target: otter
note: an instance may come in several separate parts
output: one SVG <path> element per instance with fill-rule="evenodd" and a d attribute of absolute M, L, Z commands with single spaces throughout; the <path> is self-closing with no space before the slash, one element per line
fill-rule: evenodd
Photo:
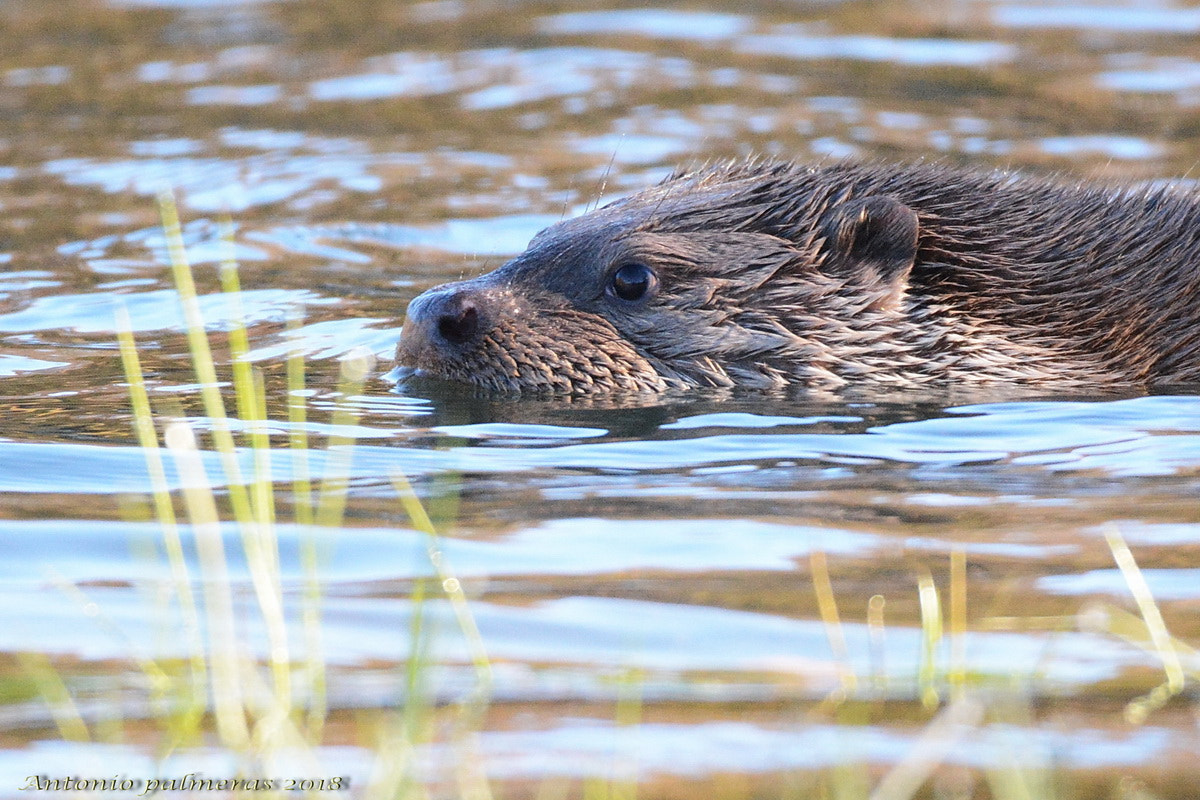
<path fill-rule="evenodd" d="M 396 355 L 402 367 L 500 392 L 584 394 L 697 387 L 804 388 L 834 389 L 851 385 L 906 388 L 991 383 L 1079 386 L 1151 386 L 1200 381 L 1200 192 L 1179 185 L 1076 182 L 923 163 L 904 165 L 844 162 L 813 166 L 755 159 L 678 172 L 655 186 L 541 231 L 522 254 L 487 275 L 427 290 L 410 303 Z"/>

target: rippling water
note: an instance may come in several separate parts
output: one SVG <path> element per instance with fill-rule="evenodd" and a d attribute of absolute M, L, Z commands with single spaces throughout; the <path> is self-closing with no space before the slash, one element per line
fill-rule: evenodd
<path fill-rule="evenodd" d="M 18 796 L 27 776 L 233 774 L 237 758 L 209 741 L 164 753 L 145 722 L 156 715 L 143 659 L 186 659 L 176 608 L 165 596 L 161 529 L 137 510 L 150 478 L 135 439 L 115 344 L 117 304 L 130 311 L 153 400 L 162 413 L 201 412 L 154 197 L 166 187 L 176 192 L 210 330 L 228 330 L 234 310 L 217 291 L 216 265 L 231 251 L 243 270 L 241 304 L 274 419 L 286 419 L 283 359 L 298 349 L 308 360 L 309 437 L 356 440 L 303 458 L 284 448 L 295 425 L 271 423 L 279 497 L 298 470 L 346 469 L 350 483 L 346 524 L 330 531 L 280 524 L 280 571 L 293 645 L 302 650 L 306 552 L 319 555 L 331 725 L 317 757 L 363 796 L 374 767 L 365 712 L 403 706 L 415 617 L 437 630 L 425 683 L 434 699 L 451 704 L 472 687 L 471 651 L 443 600 L 413 605 L 413 582 L 430 574 L 427 552 L 390 488 L 395 472 L 407 474 L 442 526 L 444 556 L 465 589 L 496 676 L 475 753 L 504 796 L 580 796 L 582 780 L 638 781 L 641 797 L 810 796 L 831 786 L 870 786 L 932 741 L 941 748 L 926 797 L 1194 797 L 1196 641 L 1200 641 L 1200 399 L 1188 393 L 1165 396 L 964 395 L 847 397 L 839 401 L 678 394 L 627 403 L 491 399 L 437 385 L 394 384 L 389 363 L 407 301 L 427 287 L 498 266 L 546 225 L 665 176 L 674 166 L 761 151 L 804 160 L 855 157 L 1008 165 L 1075 176 L 1190 181 L 1200 145 L 1199 9 L 1168 3 L 867 2 L 702 4 L 609 9 L 565 3 L 133 0 L 13 1 L 0 13 L 0 402 L 0 652 L 4 652 L 0 796 Z M 1178 643 L 1186 689 L 1140 720 L 1129 709 L 1165 680 L 1162 651 L 1151 642 L 1110 544 L 1115 530 L 1127 544 Z M 270 656 L 237 526 L 221 528 L 245 648 Z M 65 742 L 31 663 L 58 674 L 97 741 Z M 462 755 L 450 737 L 433 733 L 413 751 L 417 774 L 441 797 Z M 929 645 L 921 628 L 933 591 L 949 625 L 956 558 L 965 559 L 966 630 Z M 363 392 L 344 399 L 358 419 L 333 419 L 339 358 L 366 350 L 379 360 Z M 841 625 L 833 628 L 816 590 L 827 574 Z M 299 759 L 282 773 L 318 775 Z M 167 484 L 186 484 L 168 457 Z"/>

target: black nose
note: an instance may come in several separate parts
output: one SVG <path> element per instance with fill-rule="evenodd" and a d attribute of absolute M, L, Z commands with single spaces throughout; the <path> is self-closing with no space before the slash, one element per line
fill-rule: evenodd
<path fill-rule="evenodd" d="M 474 339 L 479 331 L 479 314 L 476 304 L 470 299 L 464 298 L 459 294 L 455 294 L 444 302 L 437 316 L 436 330 L 441 337 L 447 341 L 459 345 L 467 343 Z"/>
<path fill-rule="evenodd" d="M 397 355 L 401 360 L 420 366 L 435 358 L 454 357 L 464 347 L 476 342 L 487 333 L 490 318 L 488 298 L 484 290 L 468 282 L 435 287 L 418 296 L 409 305 Z"/>

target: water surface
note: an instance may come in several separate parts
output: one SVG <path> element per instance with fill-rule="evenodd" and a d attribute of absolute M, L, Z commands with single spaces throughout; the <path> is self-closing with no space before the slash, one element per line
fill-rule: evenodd
<path fill-rule="evenodd" d="M 926 797 L 998 797 L 996 777 L 1022 781 L 1033 795 L 1192 798 L 1195 773 L 1195 650 L 1177 651 L 1190 688 L 1141 720 L 1129 711 L 1166 677 L 1109 543 L 1115 530 L 1128 543 L 1172 635 L 1196 646 L 1199 560 L 1200 401 L 1188 387 L 1155 396 L 985 393 L 827 399 L 681 394 L 617 403 L 486 398 L 443 386 L 396 385 L 387 371 L 407 301 L 428 287 L 498 266 L 546 225 L 664 177 L 677 165 L 762 152 L 797 159 L 924 159 L 1118 180 L 1187 180 L 1200 146 L 1196 9 L 1171 4 L 755 3 L 608 8 L 567 3 L 78 1 L 0 7 L 0 397 L 7 412 L 0 421 L 0 651 L 6 654 L 0 796 L 18 796 L 28 774 L 232 775 L 238 758 L 210 740 L 164 752 L 144 659 L 175 663 L 189 654 L 163 555 L 163 534 L 137 501 L 150 487 L 145 455 L 136 445 L 115 344 L 115 308 L 129 310 L 157 411 L 202 415 L 154 197 L 173 190 L 221 365 L 233 307 L 217 293 L 216 266 L 231 253 L 241 265 L 241 305 L 274 420 L 287 418 L 283 360 L 294 350 L 306 355 L 312 450 L 305 458 L 283 449 L 296 426 L 274 421 L 271 471 L 281 492 L 280 575 L 292 653 L 305 653 L 306 552 L 319 555 L 322 647 L 331 711 L 317 769 L 298 755 L 280 774 L 351 776 L 351 796 L 365 796 L 374 770 L 373 719 L 413 701 L 405 677 L 415 616 L 435 630 L 423 691 L 450 709 L 475 686 L 470 647 L 445 600 L 413 601 L 414 586 L 431 572 L 425 543 L 396 500 L 391 476 L 406 474 L 441 526 L 444 557 L 465 590 L 495 674 L 474 757 L 503 796 L 581 796 L 584 780 L 638 781 L 638 796 L 804 796 L 848 779 L 869 786 L 909 757 L 939 712 L 969 720 L 950 736 Z M 300 471 L 346 470 L 350 487 L 345 524 L 325 531 L 292 524 L 286 483 Z M 242 648 L 264 660 L 271 655 L 237 526 L 221 527 Z M 434 796 L 452 796 L 459 745 L 439 727 L 413 750 L 413 769 Z M 60 675 L 96 741 L 66 742 L 30 674 Z M 345 399 L 358 419 L 334 421 L 339 360 L 358 351 L 379 359 L 364 389 Z M 952 631 L 952 563 L 965 563 L 966 631 Z M 945 636 L 930 646 L 921 630 L 935 590 Z M 841 625 L 832 627 L 814 589 L 828 577 Z M 179 532 L 194 573 L 196 530 Z M 207 450 L 202 459 L 220 486 L 219 456 Z M 168 455 L 167 485 L 188 483 Z"/>

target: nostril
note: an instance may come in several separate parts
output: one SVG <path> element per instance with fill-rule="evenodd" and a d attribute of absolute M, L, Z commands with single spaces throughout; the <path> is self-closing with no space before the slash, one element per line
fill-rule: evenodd
<path fill-rule="evenodd" d="M 479 328 L 479 318 L 477 309 L 471 303 L 464 303 L 455 309 L 442 314 L 439 318 L 437 325 L 438 331 L 442 338 L 449 342 L 456 344 L 466 343 L 475 337 Z"/>

